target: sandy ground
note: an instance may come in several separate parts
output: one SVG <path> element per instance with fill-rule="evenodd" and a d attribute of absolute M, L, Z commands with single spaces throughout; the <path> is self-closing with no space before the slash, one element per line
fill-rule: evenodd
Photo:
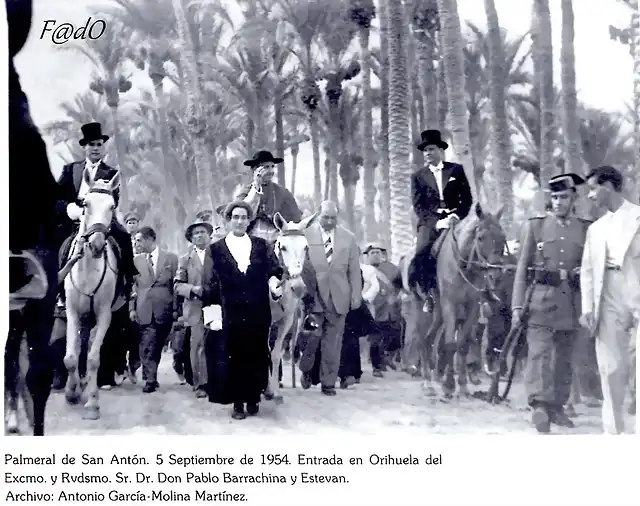
<path fill-rule="evenodd" d="M 323 396 L 316 386 L 307 391 L 291 388 L 290 365 L 286 364 L 283 394 L 285 403 L 279 405 L 266 401 L 262 402 L 259 416 L 236 422 L 230 418 L 230 407 L 211 404 L 205 399 L 195 399 L 188 385 L 180 385 L 171 367 L 171 354 L 165 353 L 159 369 L 160 390 L 151 394 L 142 394 L 140 385 L 125 384 L 110 391 L 100 391 L 101 418 L 95 422 L 82 419 L 82 406 L 67 406 L 63 393 L 53 393 L 48 405 L 46 435 L 123 435 L 146 434 L 160 435 L 237 434 L 316 434 L 326 432 L 369 434 L 390 433 L 402 431 L 403 435 L 431 433 L 444 434 L 531 434 L 535 432 L 528 421 L 530 416 L 525 407 L 523 386 L 517 381 L 512 390 L 509 405 L 492 406 L 481 400 L 456 398 L 448 402 L 424 396 L 420 381 L 400 372 L 386 372 L 384 378 L 372 378 L 370 365 L 363 361 L 364 374 L 361 383 L 340 391 L 336 397 Z M 555 434 L 601 434 L 599 409 L 577 406 L 578 417 L 574 419 L 577 426 L 574 430 L 553 427 Z M 629 427 L 635 427 L 635 418 L 629 417 Z M 471 389 L 487 389 L 488 381 L 482 385 Z"/>

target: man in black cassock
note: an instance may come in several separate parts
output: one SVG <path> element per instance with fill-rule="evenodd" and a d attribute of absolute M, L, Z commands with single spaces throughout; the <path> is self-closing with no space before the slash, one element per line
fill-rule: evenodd
<path fill-rule="evenodd" d="M 267 387 L 271 360 L 268 339 L 271 317 L 270 296 L 279 297 L 283 291 L 278 285 L 283 272 L 272 249 L 264 239 L 250 236 L 245 232 L 253 216 L 251 205 L 240 201 L 229 204 L 224 215 L 229 224 L 230 232 L 222 239 L 209 246 L 204 262 L 202 278 L 203 293 L 202 298 L 204 324 L 209 329 L 205 344 L 208 375 L 208 392 L 210 402 L 221 404 L 233 404 L 232 418 L 243 419 L 248 415 L 258 414 L 261 394 Z M 211 315 L 215 307 L 221 308 L 221 317 Z"/>

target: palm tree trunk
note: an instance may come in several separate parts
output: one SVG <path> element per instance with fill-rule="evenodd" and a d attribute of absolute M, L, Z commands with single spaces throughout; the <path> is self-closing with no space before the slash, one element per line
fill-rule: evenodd
<path fill-rule="evenodd" d="M 189 29 L 182 0 L 171 0 L 176 18 L 176 25 L 181 46 L 180 56 L 185 71 L 184 76 L 186 87 L 185 92 L 189 117 L 188 124 L 189 124 L 195 160 L 198 196 L 195 203 L 198 208 L 214 209 L 209 189 L 212 185 L 210 181 L 211 167 L 205 140 L 206 131 L 201 108 L 202 101 L 199 90 L 199 83 L 197 71 L 195 53 L 189 33 Z"/>
<path fill-rule="evenodd" d="M 386 0 L 380 0 L 378 9 L 380 28 L 380 70 L 381 106 L 381 143 L 379 160 L 378 189 L 380 197 L 379 203 L 380 207 L 380 223 L 379 232 L 382 236 L 382 241 L 387 248 L 391 248 L 391 239 L 390 234 L 391 226 L 390 213 L 391 207 L 389 149 L 389 69 L 388 16 Z"/>
<path fill-rule="evenodd" d="M 412 1 L 408 0 L 405 12 L 407 17 L 406 24 L 408 31 L 406 35 L 407 47 L 407 59 L 410 78 L 410 93 L 409 97 L 410 103 L 411 129 L 411 137 L 414 144 L 420 137 L 420 127 L 418 123 L 419 111 L 419 97 L 420 93 L 418 71 L 419 66 L 417 65 L 416 56 L 415 38 L 412 33 L 411 24 L 409 13 L 413 11 Z M 411 149 L 414 170 L 419 170 L 424 164 L 424 157 L 422 152 L 416 149 Z"/>
<path fill-rule="evenodd" d="M 633 73 L 634 77 L 633 88 L 634 131 L 635 147 L 635 171 L 636 185 L 640 185 L 640 8 L 638 0 L 630 0 L 631 6 L 634 9 L 632 14 L 631 27 L 632 35 L 631 45 L 633 56 Z"/>
<path fill-rule="evenodd" d="M 416 42 L 416 49 L 419 87 L 420 91 L 422 104 L 423 124 L 426 129 L 436 129 L 440 128 L 437 118 L 437 101 L 434 84 L 435 71 L 433 62 L 434 56 L 433 46 L 426 34 L 421 34 L 415 38 Z"/>
<path fill-rule="evenodd" d="M 121 142 L 121 136 L 119 133 L 118 105 L 116 100 L 116 105 L 110 106 L 112 116 L 113 132 L 113 140 L 115 148 L 116 158 L 114 165 L 118 167 L 124 177 L 121 177 L 120 184 L 120 202 L 124 203 L 125 207 L 129 205 L 128 200 L 127 179 L 133 175 L 129 173 L 128 167 L 124 167 Z"/>
<path fill-rule="evenodd" d="M 376 189 L 375 184 L 375 166 L 373 162 L 373 128 L 371 90 L 371 77 L 369 43 L 369 28 L 361 28 L 359 31 L 361 55 L 362 97 L 362 122 L 363 148 L 362 152 L 363 160 L 364 217 L 364 237 L 367 242 L 377 239 L 375 214 Z"/>
<path fill-rule="evenodd" d="M 539 60 L 539 79 L 541 122 L 540 178 L 541 188 L 545 188 L 555 169 L 553 159 L 555 141 L 554 96 L 553 69 L 553 54 L 551 20 L 548 0 L 535 0 L 534 4 L 536 16 L 536 55 L 533 56 Z"/>
<path fill-rule="evenodd" d="M 291 193 L 295 195 L 296 180 L 297 172 L 297 161 L 299 150 L 298 145 L 294 145 L 290 147 L 291 151 L 292 163 L 291 179 L 291 183 L 290 188 Z"/>
<path fill-rule="evenodd" d="M 510 153 L 511 147 L 508 125 L 505 93 L 506 87 L 506 77 L 505 56 L 498 15 L 494 0 L 485 0 L 485 10 L 487 19 L 490 55 L 489 73 L 490 77 L 490 90 L 493 118 L 491 124 L 493 169 L 498 188 L 499 204 L 502 208 L 502 224 L 506 234 L 510 233 L 513 217 L 513 182 Z"/>
<path fill-rule="evenodd" d="M 449 104 L 446 85 L 444 64 L 442 55 L 435 73 L 436 77 L 436 95 L 437 129 L 444 129 L 447 125 Z"/>
<path fill-rule="evenodd" d="M 582 158 L 578 118 L 578 108 L 576 84 L 575 53 L 574 40 L 575 36 L 574 25 L 574 14 L 572 0 L 562 0 L 562 35 L 561 68 L 563 110 L 563 127 L 565 162 L 565 171 L 580 174 L 582 170 Z"/>
<path fill-rule="evenodd" d="M 284 125 L 282 109 L 282 100 L 280 96 L 276 96 L 274 102 L 274 115 L 275 125 L 276 147 L 276 156 L 285 159 Z M 283 186 L 286 186 L 286 176 L 285 163 L 277 164 L 277 173 L 278 183 Z"/>
<path fill-rule="evenodd" d="M 463 165 L 471 190 L 475 202 L 477 198 L 473 162 L 470 149 L 470 138 L 467 112 L 465 86 L 464 61 L 462 49 L 463 40 L 458 11 L 457 0 L 438 0 L 439 13 L 442 32 L 442 49 L 445 77 L 449 106 L 448 110 L 452 134 L 453 148 L 457 161 Z"/>
<path fill-rule="evenodd" d="M 395 263 L 411 248 L 414 234 L 410 224 L 411 220 L 410 177 L 412 171 L 410 161 L 411 139 L 409 118 L 410 110 L 408 99 L 409 95 L 409 75 L 407 63 L 407 20 L 402 2 L 394 0 L 383 0 L 386 5 L 388 16 L 389 66 L 389 145 L 391 208 L 391 255 Z"/>

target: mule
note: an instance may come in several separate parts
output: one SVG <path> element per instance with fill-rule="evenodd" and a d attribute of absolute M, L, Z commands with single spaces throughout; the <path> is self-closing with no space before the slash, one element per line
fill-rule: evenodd
<path fill-rule="evenodd" d="M 115 241 L 109 239 L 109 229 L 115 210 L 114 191 L 119 187 L 120 177 L 119 172 L 109 182 L 97 181 L 90 186 L 83 203 L 83 213 L 79 232 L 72 250 L 79 247 L 84 248 L 84 255 L 72 268 L 64 281 L 67 319 L 66 348 L 64 363 L 69 373 L 65 389 L 65 396 L 68 403 L 77 404 L 84 393 L 86 397 L 84 418 L 94 420 L 100 418 L 99 405 L 99 390 L 97 384 L 97 374 L 100 358 L 100 352 L 105 335 L 111 323 L 112 310 L 118 310 L 125 302 L 124 296 L 120 295 L 116 300 L 116 291 L 118 278 L 117 247 Z M 79 376 L 79 356 L 86 351 L 86 371 L 84 379 Z M 90 184 L 85 173 L 85 183 Z"/>
<path fill-rule="evenodd" d="M 280 392 L 279 374 L 281 361 L 284 353 L 284 339 L 295 324 L 290 345 L 290 350 L 295 350 L 297 336 L 301 330 L 303 322 L 301 303 L 306 288 L 302 278 L 303 267 L 307 256 L 308 243 L 304 232 L 316 215 L 311 216 L 298 223 L 286 222 L 279 213 L 275 213 L 273 220 L 274 225 L 279 232 L 274 244 L 274 251 L 278 260 L 284 271 L 281 283 L 282 295 L 278 300 L 271 299 L 272 305 L 272 327 L 276 328 L 276 339 L 271 351 L 272 370 L 269 379 L 269 385 L 265 393 L 265 398 L 274 401 L 279 404 L 283 402 L 283 398 Z M 295 361 L 291 360 L 292 384 L 295 388 Z"/>
<path fill-rule="evenodd" d="M 437 239 L 432 249 L 436 262 L 437 293 L 431 320 L 422 352 L 422 359 L 424 380 L 423 387 L 429 396 L 437 395 L 433 380 L 433 369 L 439 369 L 443 376 L 442 389 L 445 399 L 451 399 L 455 391 L 455 373 L 457 368 L 459 395 L 469 396 L 466 358 L 471 342 L 472 331 L 477 322 L 480 304 L 499 298 L 496 294 L 502 273 L 503 255 L 507 239 L 499 223 L 502 210 L 493 215 L 482 210 L 477 202 L 467 217 L 445 232 Z M 435 355 L 443 362 L 436 368 Z"/>
<path fill-rule="evenodd" d="M 5 432 L 11 434 L 21 434 L 20 402 L 22 403 L 27 425 L 31 431 L 34 427 L 34 407 L 32 398 L 26 383 L 26 377 L 29 366 L 28 347 L 24 328 L 22 328 L 20 310 L 12 310 L 9 314 L 9 322 L 10 326 L 5 351 Z"/>

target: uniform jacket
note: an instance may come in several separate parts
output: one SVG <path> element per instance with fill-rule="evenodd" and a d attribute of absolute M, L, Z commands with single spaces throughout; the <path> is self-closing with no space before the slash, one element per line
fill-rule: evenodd
<path fill-rule="evenodd" d="M 177 295 L 183 298 L 182 309 L 182 315 L 186 326 L 192 326 L 203 321 L 202 306 L 202 302 L 200 298 L 191 291 L 195 287 L 202 287 L 202 283 L 203 265 L 199 257 L 195 247 L 191 247 L 189 252 L 178 259 L 178 266 L 175 278 L 174 289 Z"/>
<path fill-rule="evenodd" d="M 582 309 L 583 313 L 592 312 L 597 324 L 600 316 L 601 296 L 605 274 L 606 254 L 606 240 L 608 220 L 612 215 L 606 214 L 588 228 L 581 269 L 581 283 Z M 639 283 L 640 277 L 640 206 L 632 204 L 634 208 L 635 220 L 631 219 L 624 231 L 625 235 L 621 239 L 627 246 L 622 268 L 623 273 L 628 284 L 626 291 L 630 297 L 628 301 L 636 313 L 636 317 L 640 316 Z"/>
<path fill-rule="evenodd" d="M 393 321 L 399 321 L 400 315 L 400 309 L 397 302 L 396 295 L 398 292 L 392 281 L 399 275 L 399 269 L 390 262 L 383 262 L 374 269 L 378 279 L 380 288 L 376 297 L 373 303 L 375 320 L 380 322 Z"/>
<path fill-rule="evenodd" d="M 178 265 L 178 259 L 175 254 L 160 249 L 158 254 L 157 265 L 154 273 L 151 269 L 146 254 L 135 255 L 134 263 L 139 272 L 134 287 L 136 297 L 132 300 L 130 309 L 136 311 L 137 315 L 136 322 L 142 325 L 148 325 L 154 322 L 160 324 L 172 323 L 173 313 L 177 308 L 177 304 L 173 287 Z"/>
<path fill-rule="evenodd" d="M 440 207 L 440 197 L 436 180 L 428 166 L 413 173 L 411 177 L 411 187 L 413 208 L 417 218 L 417 227 L 426 226 L 433 227 L 441 217 L 437 212 Z M 472 204 L 472 197 L 470 187 L 462 165 L 449 162 L 443 162 L 442 176 L 444 201 L 447 209 L 454 209 L 460 219 L 464 219 L 468 214 Z"/>
<path fill-rule="evenodd" d="M 287 222 L 298 222 L 302 219 L 302 214 L 292 193 L 287 189 L 275 183 L 270 183 L 263 186 L 263 191 L 255 210 L 255 217 L 249 226 L 248 233 L 256 225 L 257 221 L 263 220 L 268 222 L 272 226 L 273 217 L 278 211 Z M 236 193 L 236 199 L 240 200 L 244 200 L 250 191 L 251 185 L 247 185 L 239 189 Z"/>
<path fill-rule="evenodd" d="M 340 226 L 336 226 L 333 244 L 333 254 L 331 264 L 327 263 L 321 229 L 319 224 L 314 223 L 304 231 L 309 245 L 309 258 L 316 273 L 318 292 L 319 296 L 328 308 L 333 307 L 337 313 L 342 315 L 347 314 L 350 309 L 356 309 L 360 306 L 362 299 L 362 277 L 359 259 L 359 249 L 354 235 L 346 229 Z M 325 312 L 317 296 L 315 312 Z"/>
<path fill-rule="evenodd" d="M 587 229 L 590 222 L 573 216 L 563 222 L 551 214 L 547 215 L 530 219 L 525 225 L 514 281 L 512 308 L 524 306 L 526 290 L 534 275 L 543 275 L 547 272 L 558 275 L 561 270 L 573 274 L 560 281 L 558 286 L 537 282 L 530 301 L 528 323 L 552 327 L 556 330 L 571 330 L 579 328 L 580 304 L 577 270 L 581 262 Z"/>

